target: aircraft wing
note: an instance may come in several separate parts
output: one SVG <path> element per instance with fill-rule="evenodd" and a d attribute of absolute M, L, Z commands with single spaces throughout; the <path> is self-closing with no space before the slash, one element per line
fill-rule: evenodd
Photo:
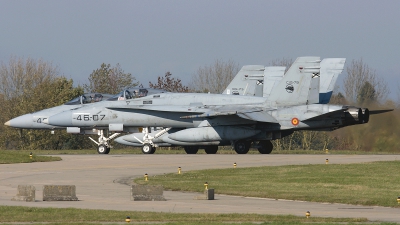
<path fill-rule="evenodd" d="M 156 105 L 158 106 L 148 105 L 123 105 L 125 106 L 111 107 L 106 108 L 118 111 L 127 111 L 148 110 L 152 111 L 173 112 L 188 113 L 193 115 L 181 116 L 180 118 L 184 119 L 199 118 L 208 118 L 212 117 L 223 116 L 236 115 L 242 118 L 254 121 L 274 123 L 278 123 L 278 121 L 262 108 L 249 105 L 238 105 L 216 106 L 206 106 L 199 108 L 200 107 L 180 106 L 164 106 Z"/>
<path fill-rule="evenodd" d="M 212 109 L 204 113 L 199 115 L 195 115 L 183 116 L 180 118 L 198 118 L 205 117 L 203 118 L 221 116 L 236 115 L 244 119 L 260 122 L 274 123 L 278 123 L 278 121 L 266 111 L 263 109 L 259 107 L 249 106 L 228 106 L 226 107 L 220 107 Z"/>
<path fill-rule="evenodd" d="M 159 105 L 155 106 L 151 105 L 126 105 L 122 106 L 118 106 L 106 107 L 108 109 L 119 111 L 141 110 L 157 111 L 170 112 L 181 112 L 198 113 L 202 113 L 205 111 L 192 111 L 192 108 L 194 107 L 186 106 L 181 106 Z"/>

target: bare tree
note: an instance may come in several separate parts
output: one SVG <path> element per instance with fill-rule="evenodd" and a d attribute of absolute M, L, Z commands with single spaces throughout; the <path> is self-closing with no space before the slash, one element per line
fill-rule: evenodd
<path fill-rule="evenodd" d="M 356 103 L 363 103 L 366 97 L 370 99 L 373 95 L 373 99 L 379 102 L 386 99 L 390 92 L 387 85 L 385 81 L 376 74 L 375 70 L 372 69 L 360 59 L 361 60 L 353 60 L 347 68 L 347 76 L 344 81 L 344 90 L 346 95 L 346 99 L 351 102 Z"/>
<path fill-rule="evenodd" d="M 283 58 L 281 59 L 276 59 L 272 60 L 269 64 L 269 66 L 284 66 L 286 67 L 285 72 L 286 73 L 287 71 L 293 63 L 293 60 L 290 58 Z"/>
<path fill-rule="evenodd" d="M 0 104 L 3 108 L 0 118 L 2 123 L 21 115 L 60 105 L 73 98 L 81 94 L 84 90 L 80 87 L 73 87 L 73 81 L 59 75 L 58 68 L 42 60 L 27 59 L 12 57 L 8 63 L 1 63 L 0 74 Z M 20 131 L 13 128 L 2 126 L 0 129 L 0 143 L 3 148 L 30 149 L 59 149 L 68 140 L 72 138 L 64 132 L 63 134 L 49 136 L 49 131 L 28 130 Z"/>
<path fill-rule="evenodd" d="M 190 86 L 192 90 L 199 92 L 221 93 L 228 85 L 232 80 L 234 76 L 238 73 L 239 69 L 238 64 L 231 60 L 225 61 L 220 60 L 216 60 L 213 64 L 209 66 L 200 67 L 197 71 L 193 76 Z"/>
<path fill-rule="evenodd" d="M 181 80 L 177 78 L 172 78 L 172 74 L 169 71 L 165 73 L 164 77 L 158 77 L 157 83 L 152 84 L 154 83 L 149 82 L 149 87 L 152 88 L 160 89 L 171 92 L 188 92 L 189 90 L 189 88 L 181 83 Z"/>

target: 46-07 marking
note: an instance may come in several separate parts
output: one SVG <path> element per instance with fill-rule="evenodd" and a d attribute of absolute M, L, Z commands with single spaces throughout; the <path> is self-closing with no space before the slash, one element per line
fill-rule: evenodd
<path fill-rule="evenodd" d="M 100 121 L 104 119 L 105 115 L 92 115 L 94 116 L 86 115 L 78 115 L 78 118 L 77 116 L 76 120 L 85 121 L 89 121 L 94 120 L 92 121 L 97 121 L 101 120 Z"/>

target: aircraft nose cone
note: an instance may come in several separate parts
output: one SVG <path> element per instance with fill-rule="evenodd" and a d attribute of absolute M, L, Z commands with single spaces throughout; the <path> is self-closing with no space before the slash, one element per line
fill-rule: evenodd
<path fill-rule="evenodd" d="M 33 119 L 32 114 L 26 114 L 21 116 L 20 116 L 10 120 L 4 123 L 4 125 L 16 128 L 32 128 L 32 124 L 34 123 Z"/>
<path fill-rule="evenodd" d="M 49 124 L 49 125 L 66 127 L 73 126 L 72 123 L 72 112 L 68 111 L 66 111 L 52 116 L 48 118 L 45 122 L 45 123 Z"/>

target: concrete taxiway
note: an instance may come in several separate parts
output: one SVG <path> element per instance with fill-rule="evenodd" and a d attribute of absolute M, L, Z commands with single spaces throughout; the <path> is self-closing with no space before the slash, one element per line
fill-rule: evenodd
<path fill-rule="evenodd" d="M 367 218 L 372 221 L 381 221 L 400 222 L 400 209 L 384 207 L 321 203 L 255 198 L 221 195 L 215 195 L 216 200 L 193 200 L 200 193 L 191 193 L 164 191 L 164 197 L 168 200 L 161 202 L 130 201 L 130 187 L 124 183 L 134 177 L 142 177 L 146 172 L 150 176 L 166 173 L 172 173 L 177 172 L 177 168 L 181 167 L 183 172 L 193 170 L 216 168 L 231 168 L 234 161 L 240 167 L 291 165 L 310 164 L 325 164 L 325 159 L 329 158 L 329 164 L 359 163 L 363 162 L 400 160 L 400 155 L 257 155 L 159 155 L 61 155 L 62 161 L 41 163 L 11 164 L 0 164 L 0 205 L 40 207 L 69 207 L 89 209 L 96 209 L 188 213 L 246 213 L 269 214 L 288 214 L 304 216 L 306 211 L 310 211 L 312 216 L 319 217 L 338 217 Z M 42 201 L 42 194 L 43 185 L 76 185 L 76 191 L 79 201 L 70 202 L 66 201 L 52 202 Z M 10 201 L 17 193 L 17 185 L 34 185 L 36 189 L 36 202 L 26 202 Z M 199 181 L 200 186 L 205 181 Z"/>

